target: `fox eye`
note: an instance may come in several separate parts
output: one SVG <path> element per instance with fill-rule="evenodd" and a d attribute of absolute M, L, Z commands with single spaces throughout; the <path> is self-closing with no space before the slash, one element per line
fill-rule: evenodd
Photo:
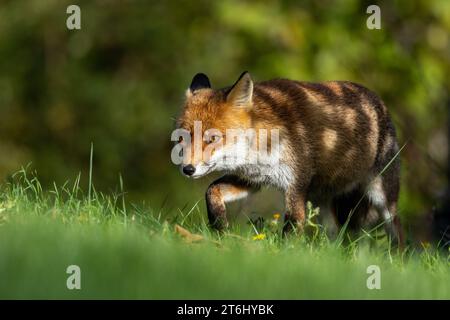
<path fill-rule="evenodd" d="M 209 144 L 211 143 L 220 141 L 221 137 L 220 135 L 216 135 L 212 134 L 214 135 L 210 135 L 207 140 L 208 145 Z"/>

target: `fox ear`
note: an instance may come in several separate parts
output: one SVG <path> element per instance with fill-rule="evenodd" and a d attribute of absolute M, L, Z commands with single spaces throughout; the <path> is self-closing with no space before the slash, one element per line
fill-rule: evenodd
<path fill-rule="evenodd" d="M 190 86 L 189 89 L 190 92 L 193 93 L 197 90 L 205 88 L 211 88 L 211 85 L 209 79 L 205 74 L 201 73 L 197 73 L 193 78 Z"/>
<path fill-rule="evenodd" d="M 227 95 L 227 101 L 233 104 L 234 106 L 245 107 L 250 105 L 252 101 L 253 91 L 253 82 L 251 78 L 249 73 L 246 71 L 241 74 L 241 75 L 234 85 L 231 88 Z"/>

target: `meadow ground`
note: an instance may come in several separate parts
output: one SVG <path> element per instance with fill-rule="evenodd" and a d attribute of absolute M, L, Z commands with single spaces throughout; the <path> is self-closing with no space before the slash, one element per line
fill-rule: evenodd
<path fill-rule="evenodd" d="M 368 245 L 366 239 L 352 242 L 344 241 L 344 236 L 330 242 L 319 227 L 309 226 L 318 234 L 284 239 L 280 236 L 277 217 L 267 223 L 264 229 L 258 232 L 253 225 L 236 226 L 221 236 L 210 231 L 205 221 L 205 214 L 197 206 L 165 214 L 145 207 L 126 205 L 122 195 L 103 195 L 90 188 L 87 194 L 83 194 L 75 180 L 74 185 L 43 191 L 37 179 L 30 177 L 23 171 L 15 176 L 14 181 L 0 186 L 0 298 L 56 298 L 69 299 L 92 298 L 169 299 L 450 299 L 450 275 L 449 252 L 429 245 L 414 249 L 409 247 L 401 254 L 388 250 L 386 243 Z M 69 290 L 65 284 L 69 275 L 65 272 L 69 265 L 79 265 L 81 272 L 81 290 Z M 381 289 L 368 290 L 366 282 L 368 277 L 367 267 L 375 264 L 381 269 Z M 309 210 L 310 218 L 315 210 Z"/>

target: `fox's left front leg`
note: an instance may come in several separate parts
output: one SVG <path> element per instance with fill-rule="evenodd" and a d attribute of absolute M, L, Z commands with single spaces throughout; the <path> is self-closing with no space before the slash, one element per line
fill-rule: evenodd
<path fill-rule="evenodd" d="M 295 230 L 300 232 L 303 231 L 305 220 L 305 193 L 298 191 L 300 190 L 293 189 L 287 191 L 285 195 L 286 212 L 283 230 L 283 236 Z"/>
<path fill-rule="evenodd" d="M 237 176 L 231 175 L 225 175 L 212 183 L 208 188 L 206 194 L 206 201 L 209 223 L 215 229 L 220 231 L 228 227 L 228 223 L 226 215 L 226 203 L 238 200 L 247 197 L 252 190 L 256 190 L 258 188 L 243 180 Z"/>

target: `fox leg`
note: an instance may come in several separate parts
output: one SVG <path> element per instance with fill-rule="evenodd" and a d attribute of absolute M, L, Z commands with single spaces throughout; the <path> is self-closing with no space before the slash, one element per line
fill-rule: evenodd
<path fill-rule="evenodd" d="M 294 230 L 302 231 L 304 226 L 305 220 L 305 195 L 296 191 L 288 191 L 286 194 L 286 200 L 285 198 L 286 206 L 286 211 L 284 224 L 283 231 L 284 236 Z"/>
<path fill-rule="evenodd" d="M 391 213 L 392 219 L 391 223 L 389 226 L 389 230 L 386 231 L 392 236 L 390 237 L 397 240 L 398 247 L 399 246 L 401 250 L 402 249 L 404 248 L 404 238 L 403 231 L 400 220 L 399 216 L 396 214 L 397 204 L 396 202 L 391 202 L 393 203 L 388 204 L 389 212 Z"/>
<path fill-rule="evenodd" d="M 380 175 L 372 181 L 369 186 L 367 192 L 371 205 L 375 208 L 383 222 L 386 233 L 392 241 L 396 241 L 400 248 L 402 248 L 404 240 L 399 218 L 396 214 L 396 196 L 399 190 L 395 190 L 395 184 L 389 183 L 383 183 L 383 179 Z"/>
<path fill-rule="evenodd" d="M 206 192 L 206 203 L 209 222 L 212 228 L 220 231 L 228 227 L 228 223 L 226 215 L 226 203 L 242 199 L 248 196 L 250 192 L 258 188 L 246 181 L 234 175 L 226 175 L 211 183 Z"/>

